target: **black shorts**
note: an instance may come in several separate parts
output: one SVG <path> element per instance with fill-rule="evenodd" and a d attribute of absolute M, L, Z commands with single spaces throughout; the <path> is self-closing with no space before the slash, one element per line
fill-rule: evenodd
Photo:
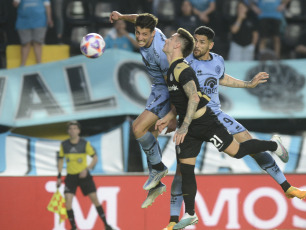
<path fill-rule="evenodd" d="M 89 172 L 85 178 L 79 178 L 79 174 L 71 175 L 73 174 L 68 174 L 66 177 L 65 182 L 65 186 L 64 193 L 70 193 L 75 194 L 77 187 L 80 186 L 82 192 L 84 196 L 85 196 L 93 192 L 96 192 L 96 187 L 92 177 Z"/>
<path fill-rule="evenodd" d="M 261 37 L 265 38 L 273 36 L 277 36 L 280 35 L 280 29 L 281 21 L 277 19 L 267 18 L 265 18 L 260 20 L 260 28 L 259 33 Z"/>
<path fill-rule="evenodd" d="M 220 152 L 225 150 L 233 141 L 233 137 L 224 126 L 225 125 L 221 124 L 217 117 L 208 106 L 204 115 L 197 119 L 193 120 L 188 129 L 188 133 L 185 137 L 184 142 L 177 147 L 177 155 L 179 159 L 197 157 L 200 151 L 201 146 L 204 141 L 212 143 Z"/>

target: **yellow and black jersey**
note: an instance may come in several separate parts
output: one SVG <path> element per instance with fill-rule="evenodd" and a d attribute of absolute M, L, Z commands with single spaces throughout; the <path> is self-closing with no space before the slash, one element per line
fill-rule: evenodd
<path fill-rule="evenodd" d="M 87 155 L 91 156 L 93 157 L 96 153 L 94 149 L 91 145 L 90 142 L 82 138 L 80 138 L 79 142 L 76 144 L 72 144 L 69 139 L 62 142 L 60 146 L 59 158 L 60 157 L 61 158 L 65 157 L 67 165 L 67 173 L 70 174 L 77 174 L 84 170 L 87 166 Z"/>
<path fill-rule="evenodd" d="M 173 61 L 170 65 L 169 69 L 167 73 L 167 84 L 169 92 L 171 102 L 175 107 L 180 119 L 184 119 L 187 111 L 188 102 L 188 98 L 184 91 L 183 86 L 187 83 L 192 80 L 195 82 L 200 100 L 197 110 L 203 107 L 211 100 L 207 95 L 202 93 L 195 73 L 191 67 L 187 63 L 182 57 Z"/>

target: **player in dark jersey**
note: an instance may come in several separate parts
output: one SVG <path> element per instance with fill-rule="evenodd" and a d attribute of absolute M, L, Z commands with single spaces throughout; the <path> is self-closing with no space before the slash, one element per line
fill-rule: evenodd
<path fill-rule="evenodd" d="M 153 83 L 151 87 L 152 91 L 147 101 L 145 110 L 139 115 L 133 123 L 133 131 L 136 138 L 143 150 L 147 156 L 149 169 L 150 173 L 149 178 L 144 185 L 143 188 L 149 191 L 148 195 L 141 207 L 146 208 L 152 204 L 156 198 L 156 197 L 166 191 L 166 186 L 160 182 L 161 178 L 166 175 L 168 171 L 167 167 L 163 163 L 161 157 L 161 153 L 157 139 L 158 131 L 154 129 L 155 122 L 160 118 L 165 116 L 170 110 L 169 93 L 165 81 L 165 79 L 169 65 L 165 53 L 162 51 L 166 38 L 160 29 L 156 28 L 158 20 L 153 14 L 121 14 L 117 11 L 113 11 L 110 16 L 110 21 L 123 20 L 128 21 L 135 24 L 135 36 L 140 48 L 140 52 L 148 73 L 152 79 Z M 174 131 L 176 127 L 176 121 L 174 118 L 168 129 L 170 131 Z"/>
<path fill-rule="evenodd" d="M 57 187 L 60 187 L 61 183 L 61 173 L 65 157 L 67 166 L 67 175 L 65 181 L 65 188 L 64 192 L 65 196 L 67 213 L 72 229 L 73 230 L 77 229 L 75 221 L 74 214 L 72 208 L 72 201 L 78 186 L 81 188 L 83 195 L 87 196 L 88 195 L 90 199 L 95 206 L 97 211 L 105 226 L 105 230 L 114 230 L 107 222 L 105 216 L 104 211 L 98 199 L 96 192 L 96 187 L 92 177 L 90 174 L 89 170 L 92 170 L 96 164 L 98 159 L 94 149 L 89 142 L 79 136 L 80 132 L 80 125 L 78 121 L 73 121 L 68 123 L 68 133 L 70 138 L 66 140 L 61 143 L 60 148 L 58 163 L 58 172 Z M 93 158 L 90 164 L 87 166 L 87 156 L 89 155 Z"/>
<path fill-rule="evenodd" d="M 258 73 L 251 81 L 243 81 L 235 78 L 225 73 L 225 66 L 223 57 L 210 51 L 213 47 L 214 43 L 214 32 L 211 28 L 204 26 L 200 26 L 194 31 L 195 47 L 192 54 L 191 54 L 185 59 L 195 72 L 202 92 L 206 93 L 211 99 L 206 106 L 210 107 L 217 116 L 219 121 L 225 126 L 238 142 L 242 142 L 253 138 L 246 128 L 232 117 L 221 110 L 221 104 L 219 98 L 219 85 L 237 88 L 253 88 L 262 83 L 265 83 L 268 77 L 268 73 L 262 72 Z M 266 152 L 261 152 L 263 153 L 252 155 L 252 156 L 259 166 L 269 174 L 281 187 L 287 197 L 292 198 L 296 197 L 303 200 L 306 196 L 306 192 L 290 185 L 290 184 L 272 156 Z M 177 170 L 171 187 L 170 220 L 168 226 L 163 230 L 171 230 L 173 225 L 177 224 L 180 213 L 183 197 L 182 198 L 181 183 L 181 177 L 178 169 Z M 289 159 L 283 159 L 285 163 Z"/>
<path fill-rule="evenodd" d="M 235 158 L 239 159 L 249 154 L 256 154 L 267 150 L 288 156 L 288 152 L 280 142 L 272 140 L 268 141 L 253 139 L 238 143 L 219 120 L 212 110 L 205 105 L 210 101 L 209 97 L 201 92 L 198 80 L 193 70 L 184 60 L 192 51 L 194 47 L 194 40 L 191 34 L 180 27 L 176 33 L 166 40 L 163 50 L 166 54 L 170 65 L 167 74 L 167 82 L 172 110 L 163 118 L 157 121 L 155 127 L 161 131 L 169 121 L 178 115 L 179 117 L 179 128 L 174 135 L 173 140 L 176 144 L 176 149 L 177 157 L 180 163 L 179 165 L 182 176 L 182 190 L 185 207 L 185 213 L 181 220 L 172 229 L 180 229 L 198 222 L 198 218 L 194 211 L 195 197 L 197 188 L 194 170 L 196 158 L 204 141 L 211 142 L 220 151 L 222 151 Z"/>

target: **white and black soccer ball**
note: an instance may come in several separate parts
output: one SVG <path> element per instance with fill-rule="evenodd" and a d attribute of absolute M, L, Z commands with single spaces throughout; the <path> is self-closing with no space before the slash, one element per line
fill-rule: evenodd
<path fill-rule="evenodd" d="M 84 55 L 89 58 L 97 58 L 101 56 L 104 52 L 105 48 L 105 42 L 102 36 L 96 33 L 90 33 L 88 34 L 82 38 L 80 45 L 80 49 L 83 55 Z"/>

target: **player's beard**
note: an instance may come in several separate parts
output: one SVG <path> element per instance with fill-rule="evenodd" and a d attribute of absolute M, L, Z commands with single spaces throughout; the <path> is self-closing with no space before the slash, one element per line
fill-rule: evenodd
<path fill-rule="evenodd" d="M 209 48 L 202 50 L 198 49 L 194 50 L 193 54 L 195 58 L 200 59 L 204 56 L 209 52 Z"/>

